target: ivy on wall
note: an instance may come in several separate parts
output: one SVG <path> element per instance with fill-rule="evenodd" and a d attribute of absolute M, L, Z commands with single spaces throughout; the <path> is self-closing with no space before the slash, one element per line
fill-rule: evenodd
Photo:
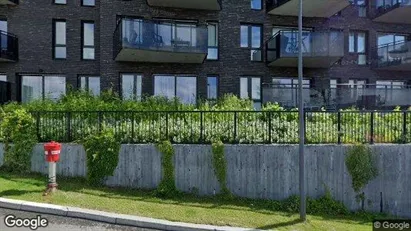
<path fill-rule="evenodd" d="M 31 114 L 24 109 L 17 109 L 13 111 L 4 112 L 0 107 L 1 113 L 0 112 L 1 128 L 1 132 L 0 134 L 5 146 L 4 167 L 2 167 L 8 171 L 21 172 L 29 172 L 31 167 L 31 157 L 33 148 L 37 143 L 38 141 L 36 132 L 35 121 Z"/>
<path fill-rule="evenodd" d="M 163 172 L 163 177 L 161 182 L 156 191 L 156 195 L 163 197 L 169 197 L 174 195 L 178 193 L 178 191 L 176 188 L 175 183 L 174 168 L 173 163 L 174 149 L 170 141 L 166 140 L 168 141 L 163 141 L 157 144 L 156 146 L 158 150 L 162 153 L 162 160 L 161 160 Z"/>
<path fill-rule="evenodd" d="M 119 153 L 121 145 L 119 141 L 116 138 L 112 129 L 103 129 L 102 131 L 96 134 L 92 134 L 85 138 L 83 142 L 84 147 L 86 152 L 87 160 L 87 179 L 90 184 L 97 185 L 101 185 L 107 176 L 113 175 L 116 168 L 118 164 L 119 158 Z"/>
<path fill-rule="evenodd" d="M 357 194 L 357 199 L 362 201 L 362 206 L 364 210 L 364 205 L 365 195 L 361 190 L 372 180 L 378 175 L 378 170 L 370 148 L 368 146 L 360 144 L 362 145 L 355 145 L 350 148 L 346 156 L 345 163 L 350 174 L 352 178 L 352 186 L 354 190 Z"/>
<path fill-rule="evenodd" d="M 213 162 L 214 170 L 214 171 L 219 182 L 221 190 L 222 195 L 231 195 L 231 194 L 226 184 L 226 179 L 227 165 L 224 153 L 224 146 L 223 141 L 219 140 L 212 143 Z"/>

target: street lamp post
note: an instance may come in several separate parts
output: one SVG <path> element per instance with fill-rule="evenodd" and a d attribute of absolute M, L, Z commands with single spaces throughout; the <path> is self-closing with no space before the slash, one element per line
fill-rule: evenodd
<path fill-rule="evenodd" d="M 305 187 L 305 183 L 304 176 L 305 178 L 304 149 L 305 127 L 304 120 L 304 115 L 303 94 L 302 96 L 303 90 L 302 86 L 303 78 L 303 67 L 302 44 L 302 18 L 303 0 L 299 0 L 299 4 L 298 27 L 298 52 L 299 50 L 298 59 L 298 76 L 299 90 L 298 88 L 299 96 L 299 109 L 298 107 L 299 113 L 299 177 L 300 199 L 300 219 L 305 222 L 306 218 L 306 202 Z"/>

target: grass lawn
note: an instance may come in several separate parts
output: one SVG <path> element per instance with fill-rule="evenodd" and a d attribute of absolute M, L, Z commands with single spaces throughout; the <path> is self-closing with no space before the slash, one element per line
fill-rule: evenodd
<path fill-rule="evenodd" d="M 45 176 L 33 174 L 29 176 L 16 175 L 0 172 L 0 197 L 55 204 L 72 206 L 141 216 L 193 223 L 236 226 L 263 229 L 290 230 L 371 230 L 371 217 L 354 215 L 346 216 L 317 216 L 309 215 L 307 223 L 300 223 L 298 214 L 292 214 L 270 210 L 265 201 L 232 199 L 228 201 L 217 197 L 197 197 L 193 195 L 187 195 L 183 197 L 171 199 L 161 199 L 156 197 L 149 191 L 126 189 L 116 189 L 104 187 L 91 187 L 86 185 L 84 179 L 64 178 L 58 177 L 59 191 L 52 195 L 42 196 L 47 181 Z"/>

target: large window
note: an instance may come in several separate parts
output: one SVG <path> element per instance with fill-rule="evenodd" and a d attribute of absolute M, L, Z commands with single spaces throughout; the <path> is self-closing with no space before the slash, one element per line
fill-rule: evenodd
<path fill-rule="evenodd" d="M 197 78 L 192 76 L 185 76 L 163 75 L 154 75 L 154 95 L 161 96 L 171 99 L 176 97 L 180 99 L 182 103 L 191 104 L 195 104 L 197 97 Z"/>
<path fill-rule="evenodd" d="M 193 47 L 197 46 L 197 26 L 195 22 L 189 21 L 175 21 L 171 22 L 168 20 L 158 20 L 154 27 L 154 31 L 158 38 L 162 40 L 162 44 L 166 46 L 182 46 L 187 47 L 185 46 Z"/>
<path fill-rule="evenodd" d="M 358 58 L 357 63 L 359 65 L 365 65 L 367 64 L 366 47 L 366 33 L 364 32 L 350 32 L 349 35 L 349 52 L 358 54 Z"/>
<path fill-rule="evenodd" d="M 21 90 L 22 96 L 22 102 L 24 103 L 32 101 L 32 100 L 50 98 L 48 99 L 57 100 L 66 93 L 66 78 L 62 76 L 57 76 L 49 75 L 51 76 L 37 75 L 25 75 L 21 76 L 22 80 L 22 86 Z"/>
<path fill-rule="evenodd" d="M 251 9 L 256 10 L 261 10 L 262 8 L 262 0 L 251 0 Z"/>
<path fill-rule="evenodd" d="M 218 95 L 218 77 L 216 76 L 208 76 L 207 79 L 207 99 L 217 99 Z"/>
<path fill-rule="evenodd" d="M 351 4 L 356 5 L 358 9 L 359 17 L 367 17 L 367 9 L 366 0 L 349 0 Z"/>
<path fill-rule="evenodd" d="M 123 99 L 128 100 L 141 100 L 142 94 L 142 75 L 138 74 L 122 74 L 121 77 L 122 97 Z"/>
<path fill-rule="evenodd" d="M 95 58 L 95 52 L 94 29 L 95 25 L 94 22 L 82 22 L 82 39 L 83 37 L 82 46 L 82 59 L 89 60 L 94 60 Z"/>
<path fill-rule="evenodd" d="M 249 48 L 251 51 L 251 61 L 262 61 L 262 52 L 261 48 L 262 44 L 262 27 L 259 25 L 241 25 L 241 31 L 240 46 L 243 48 Z"/>
<path fill-rule="evenodd" d="M 260 110 L 262 105 L 261 96 L 261 78 L 259 77 L 240 77 L 240 97 L 244 99 L 250 99 L 254 102 L 254 107 L 256 110 Z"/>
<path fill-rule="evenodd" d="M 407 35 L 401 34 L 392 34 L 382 33 L 378 33 L 378 47 L 389 44 L 401 44 L 405 42 L 407 37 Z"/>
<path fill-rule="evenodd" d="M 67 57 L 66 36 L 66 21 L 64 20 L 54 20 L 53 23 L 53 57 L 56 59 L 64 59 Z"/>
<path fill-rule="evenodd" d="M 216 23 L 209 23 L 208 26 L 208 50 L 207 59 L 210 60 L 218 60 L 218 24 Z"/>
<path fill-rule="evenodd" d="M 82 6 L 95 6 L 95 0 L 82 0 Z"/>
<path fill-rule="evenodd" d="M 100 96 L 100 77 L 96 76 L 80 76 L 79 78 L 80 88 L 83 90 L 88 91 L 94 95 L 98 96 L 99 94 Z"/>

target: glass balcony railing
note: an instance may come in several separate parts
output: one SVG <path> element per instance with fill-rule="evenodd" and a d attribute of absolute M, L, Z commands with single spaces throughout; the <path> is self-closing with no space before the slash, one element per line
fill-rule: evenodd
<path fill-rule="evenodd" d="M 19 0 L 0 0 L 0 5 L 17 5 L 19 4 Z"/>
<path fill-rule="evenodd" d="M 340 57 L 344 56 L 344 37 L 343 33 L 338 31 L 324 32 L 319 32 L 303 31 L 302 40 L 302 48 L 303 56 L 310 58 L 323 57 L 328 59 L 330 57 Z M 275 34 L 267 41 L 266 46 L 267 50 L 266 59 L 268 63 L 284 58 L 297 58 L 299 52 L 298 30 L 282 30 Z"/>
<path fill-rule="evenodd" d="M 144 60 L 144 58 L 148 59 L 157 54 L 163 57 L 168 55 L 172 55 L 168 61 L 173 62 L 173 61 L 180 62 L 179 60 L 172 60 L 173 58 L 178 59 L 177 54 L 183 54 L 187 55 L 194 54 L 199 54 L 205 58 L 208 50 L 208 34 L 207 27 L 185 22 L 165 21 L 151 21 L 139 19 L 133 19 L 123 18 L 118 24 L 114 34 L 114 56 L 117 61 L 128 61 L 126 60 L 122 60 L 122 51 L 126 50 L 134 56 L 139 56 L 139 51 L 145 51 L 145 54 L 151 55 L 151 57 L 140 57 L 144 61 L 150 62 L 150 60 Z M 140 52 L 142 55 L 144 52 Z M 156 57 L 160 59 L 162 57 Z"/>
<path fill-rule="evenodd" d="M 305 17 L 319 17 L 328 18 L 334 15 L 346 7 L 350 5 L 349 0 L 304 0 L 303 15 Z M 293 16 L 298 16 L 299 10 L 299 0 L 267 0 L 267 4 L 266 6 L 268 14 L 276 15 Z"/>
<path fill-rule="evenodd" d="M 376 68 L 388 68 L 402 70 L 411 70 L 411 41 L 402 41 L 404 42 L 399 42 L 386 44 L 378 47 L 377 52 L 378 56 L 376 62 Z"/>
<path fill-rule="evenodd" d="M 14 35 L 13 34 L 2 31 L 0 31 L 0 61 L 17 61 L 18 59 L 18 38 Z"/>

